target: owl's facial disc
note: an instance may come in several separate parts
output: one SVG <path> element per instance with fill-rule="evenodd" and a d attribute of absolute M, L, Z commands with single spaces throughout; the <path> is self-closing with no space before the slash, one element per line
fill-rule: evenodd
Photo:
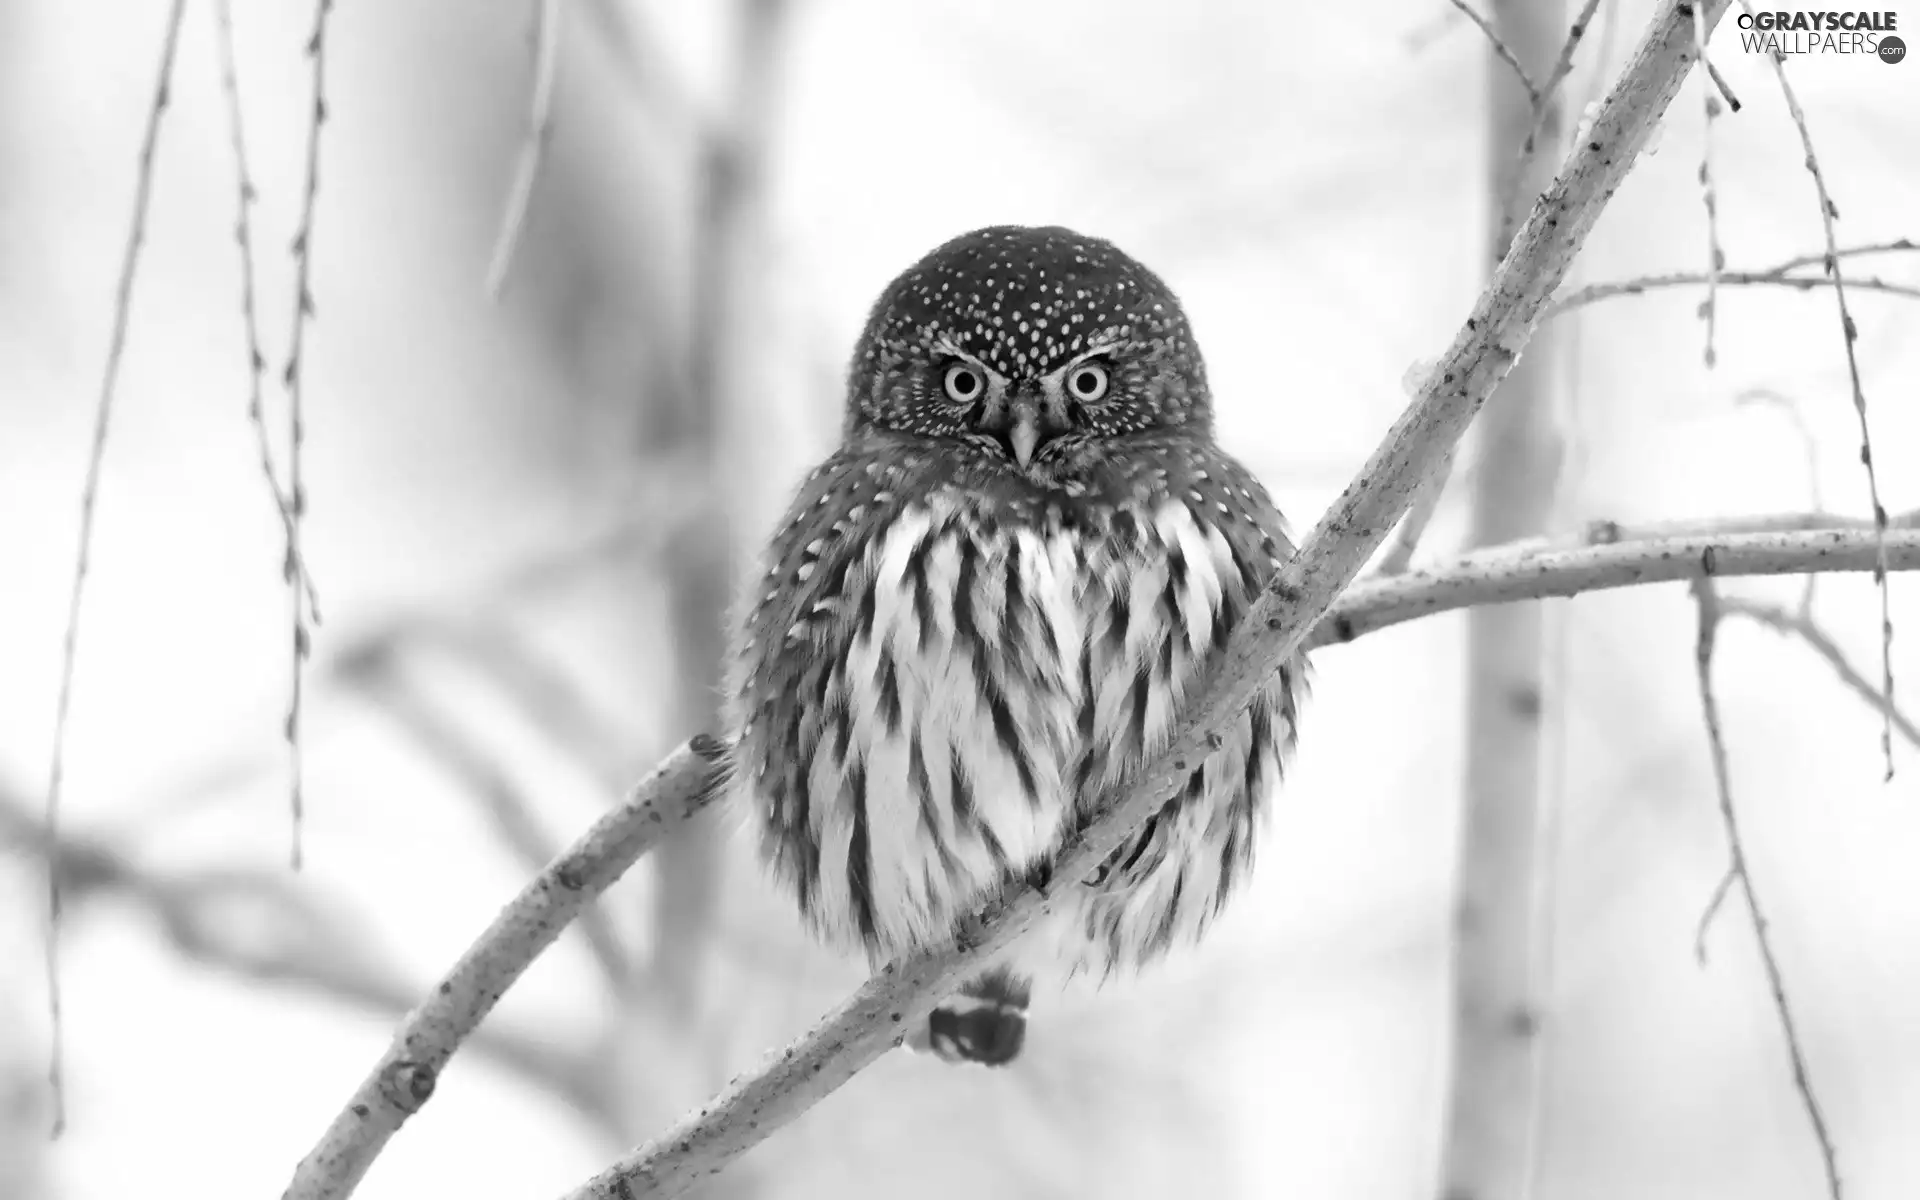
<path fill-rule="evenodd" d="M 942 372 L 948 399 L 961 402 L 977 397 L 975 428 L 990 438 L 1023 470 L 1031 466 L 1040 450 L 1052 440 L 1077 429 L 1076 413 L 1085 414 L 1086 406 L 1106 396 L 1108 376 L 1106 365 L 1089 354 L 1041 378 L 1008 380 L 973 358 L 956 354 L 955 362 Z"/>

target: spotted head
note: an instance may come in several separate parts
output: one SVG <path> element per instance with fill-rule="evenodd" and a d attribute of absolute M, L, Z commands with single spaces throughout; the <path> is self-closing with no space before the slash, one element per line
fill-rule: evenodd
<path fill-rule="evenodd" d="M 932 251 L 889 284 L 870 315 L 850 368 L 847 425 L 849 436 L 872 428 L 948 443 L 1020 469 L 1053 473 L 1128 435 L 1175 429 L 1210 434 L 1211 408 L 1202 360 L 1178 300 L 1160 278 L 1110 243 L 1058 227 L 996 226 L 961 235 Z"/>

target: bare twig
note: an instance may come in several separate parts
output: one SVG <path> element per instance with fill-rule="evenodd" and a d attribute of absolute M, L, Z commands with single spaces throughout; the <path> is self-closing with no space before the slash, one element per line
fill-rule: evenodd
<path fill-rule="evenodd" d="M 1625 295 L 1636 295 L 1659 288 L 1695 285 L 1706 282 L 1706 275 L 1699 273 L 1673 273 L 1585 286 L 1557 297 L 1547 310 L 1549 316 L 1599 301 Z M 1779 284 L 1804 290 L 1830 284 L 1825 276 L 1796 276 L 1791 273 L 1810 267 L 1824 266 L 1830 256 L 1823 252 L 1792 257 L 1770 267 L 1748 271 L 1719 273 L 1720 282 L 1747 285 Z M 1834 261 L 1855 257 L 1914 251 L 1920 247 L 1908 238 L 1837 249 L 1831 256 Z M 1879 281 L 1881 280 L 1847 280 L 1849 286 L 1919 297 L 1920 289 Z"/>
<path fill-rule="evenodd" d="M 1714 283 L 1721 287 L 1732 286 L 1780 287 L 1806 291 L 1834 287 L 1832 278 L 1776 274 L 1772 272 L 1721 271 L 1711 276 L 1705 272 L 1678 272 L 1585 286 L 1555 301 L 1549 308 L 1547 317 L 1559 316 L 1570 310 L 1600 301 L 1623 296 L 1636 296 L 1654 290 Z M 1886 281 L 1876 277 L 1847 279 L 1846 288 L 1920 299 L 1920 287 Z"/>
<path fill-rule="evenodd" d="M 288 526 L 289 546 L 286 570 L 290 585 L 301 557 L 300 538 L 307 505 L 301 460 L 304 440 L 304 335 L 308 319 L 315 315 L 311 284 L 312 242 L 319 177 L 319 151 L 322 127 L 327 119 L 325 79 L 327 21 L 334 0 L 315 0 L 313 29 L 304 50 L 311 63 L 311 110 L 299 224 L 292 245 L 296 278 L 288 355 L 282 377 L 289 394 L 288 499 L 292 520 Z M 291 821 L 290 863 L 297 871 L 301 866 L 304 811 L 301 728 L 305 669 L 311 650 L 311 635 L 306 611 L 296 587 L 293 594 L 292 625 L 291 691 L 284 730 L 289 752 Z"/>
<path fill-rule="evenodd" d="M 1747 860 L 1732 795 L 1728 758 L 1717 702 L 1712 683 L 1712 659 L 1721 611 L 1710 574 L 1718 574 L 1718 562 L 1709 558 L 1702 563 L 1708 573 L 1696 578 L 1693 585 L 1699 616 L 1695 666 L 1722 822 L 1728 838 L 1730 861 L 1728 877 L 1741 891 L 1752 915 L 1758 948 L 1787 1047 L 1794 1081 L 1817 1142 L 1831 1200 L 1841 1200 L 1843 1189 L 1839 1174 L 1836 1151 L 1813 1087 L 1803 1047 L 1792 1015 L 1782 975 Z M 1716 898 L 1726 894 L 1727 884 L 1716 889 Z"/>
<path fill-rule="evenodd" d="M 534 73 L 530 96 L 527 129 L 519 150 L 505 209 L 486 277 L 486 292 L 491 298 L 499 299 L 525 225 L 533 190 L 552 128 L 552 101 L 561 33 L 562 0 L 535 0 Z"/>
<path fill-rule="evenodd" d="M 1799 256 L 1789 259 L 1771 269 L 1772 273 L 1781 274 L 1808 267 L 1824 267 L 1829 258 L 1836 261 L 1855 257 L 1894 253 L 1912 252 L 1920 249 L 1920 245 L 1907 238 L 1902 238 L 1891 241 L 1867 244 Z"/>
<path fill-rule="evenodd" d="M 236 65 L 231 0 L 215 0 L 214 8 L 227 127 L 235 161 L 238 198 L 235 236 L 241 261 L 243 322 L 248 351 L 249 391 L 247 417 L 254 432 L 261 471 L 284 532 L 284 555 L 303 592 L 311 621 L 316 626 L 322 622 L 317 591 L 299 551 L 292 510 L 275 465 L 263 408 L 262 381 L 266 363 L 257 316 L 251 214 L 257 195 L 249 167 Z"/>
<path fill-rule="evenodd" d="M 1542 92 L 1540 87 L 1534 82 L 1525 68 L 1489 22 L 1464 0 L 1449 0 L 1453 5 L 1473 22 L 1485 36 L 1495 55 L 1511 69 L 1532 103 L 1538 105 Z"/>
<path fill-rule="evenodd" d="M 1539 93 L 1533 99 L 1533 124 L 1522 145 L 1521 154 L 1524 158 L 1533 154 L 1539 149 L 1539 137 L 1546 129 L 1550 113 L 1547 101 L 1553 97 L 1572 69 L 1574 55 L 1597 11 L 1599 0 L 1585 0 L 1571 25 L 1558 57 Z"/>
<path fill-rule="evenodd" d="M 580 912 L 640 857 L 674 832 L 713 798 L 723 747 L 710 738 L 698 737 L 681 747 L 632 790 L 625 803 L 603 816 L 586 835 L 554 861 L 506 907 L 474 945 L 403 1022 L 387 1052 L 296 1171 L 282 1200 L 317 1200 L 349 1196 L 390 1136 L 430 1098 L 442 1067 L 515 980 Z"/>
<path fill-rule="evenodd" d="M 1438 508 L 1454 472 L 1456 454 L 1450 451 L 1435 474 L 1425 482 L 1397 527 L 1387 550 L 1376 563 L 1375 573 L 1385 577 L 1406 571 Z"/>
<path fill-rule="evenodd" d="M 95 515 L 119 372 L 130 322 L 133 290 L 145 234 L 159 134 L 170 96 L 170 83 L 184 10 L 184 0 L 173 0 L 166 22 L 158 73 L 139 153 L 133 209 L 115 295 L 110 336 L 81 497 L 78 547 L 67 613 L 44 817 L 51 836 L 57 836 L 60 823 L 64 760 L 76 666 L 81 613 L 90 564 Z M 62 1010 L 59 965 L 61 881 L 58 861 L 50 857 L 47 864 L 47 924 L 44 947 L 51 1031 L 48 1076 L 56 1138 L 65 1128 L 65 1107 Z"/>
<path fill-rule="evenodd" d="M 1815 184 L 1825 247 L 1822 269 L 1832 282 L 1840 322 L 1852 396 L 1860 430 L 1862 464 L 1878 532 L 1884 534 L 1887 524 L 1872 452 L 1867 405 L 1856 350 L 1858 328 L 1849 310 L 1835 227 L 1838 211 L 1829 193 L 1804 113 L 1786 72 L 1784 55 L 1776 51 L 1768 55 L 1805 153 L 1804 163 Z M 1894 684 L 1891 644 L 1893 636 L 1890 608 L 1890 591 L 1884 558 L 1876 570 L 1881 612 L 1882 689 L 1886 697 L 1881 740 L 1887 780 L 1894 773 L 1892 712 L 1894 703 Z M 1741 0 L 1742 8 L 1750 14 L 1753 10 L 1747 0 Z"/>
<path fill-rule="evenodd" d="M 1844 686 L 1862 699 L 1875 712 L 1890 720 L 1894 728 L 1916 750 L 1920 750 L 1920 725 L 1896 706 L 1889 707 L 1887 699 L 1865 674 L 1854 667 L 1833 637 L 1804 610 L 1796 611 L 1777 605 L 1741 598 L 1724 598 L 1719 602 L 1723 614 L 1745 617 L 1785 635 L 1797 637 L 1829 664 Z"/>
<path fill-rule="evenodd" d="M 1704 209 L 1708 250 L 1706 276 L 1706 293 L 1698 311 L 1705 324 L 1704 363 L 1709 368 L 1715 367 L 1717 359 L 1715 337 L 1717 322 L 1717 304 L 1720 276 L 1725 264 L 1725 255 L 1720 243 L 1716 193 L 1712 168 L 1712 147 L 1715 123 L 1720 114 L 1721 102 L 1711 89 L 1708 80 L 1702 80 L 1704 118 L 1700 163 L 1697 174 Z M 1694 11 L 1696 40 L 1703 62 L 1706 58 L 1709 38 L 1701 11 L 1697 7 Z"/>
<path fill-rule="evenodd" d="M 1711 555 L 1717 575 L 1729 576 L 1872 571 L 1877 561 L 1873 530 L 1833 528 L 1809 532 L 1710 532 L 1643 538 L 1629 536 L 1585 545 L 1508 546 L 1470 555 L 1440 567 L 1359 582 L 1342 597 L 1308 640 L 1309 648 L 1344 643 L 1382 628 L 1446 611 L 1525 600 L 1578 595 L 1586 592 L 1688 579 L 1703 555 Z M 1894 570 L 1920 570 L 1920 529 L 1900 529 L 1888 534 L 1888 560 Z"/>

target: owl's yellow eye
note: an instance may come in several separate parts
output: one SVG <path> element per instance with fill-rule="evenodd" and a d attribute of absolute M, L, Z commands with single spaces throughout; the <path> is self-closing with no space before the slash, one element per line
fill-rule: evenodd
<path fill-rule="evenodd" d="M 1110 385 L 1108 370 L 1099 363 L 1089 362 L 1074 368 L 1069 374 L 1066 381 L 1067 390 L 1074 399 L 1084 402 L 1098 401 L 1106 395 Z"/>
<path fill-rule="evenodd" d="M 948 398 L 959 403 L 970 403 L 980 398 L 985 389 L 985 381 L 979 369 L 964 363 L 956 363 L 947 368 L 943 377 L 943 387 Z"/>

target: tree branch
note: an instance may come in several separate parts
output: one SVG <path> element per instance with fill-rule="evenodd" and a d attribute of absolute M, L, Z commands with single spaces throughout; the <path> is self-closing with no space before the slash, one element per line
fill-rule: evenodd
<path fill-rule="evenodd" d="M 621 806 L 608 813 L 509 903 L 463 957 L 401 1024 L 389 1049 L 298 1168 L 282 1200 L 315 1200 L 349 1196 L 388 1139 L 430 1098 L 440 1072 L 456 1048 L 473 1033 L 507 989 L 585 907 L 642 856 L 707 805 L 714 795 L 722 746 L 703 735 L 684 744 L 635 787 Z"/>
<path fill-rule="evenodd" d="M 1692 585 L 1699 615 L 1695 660 L 1698 686 L 1720 812 L 1729 847 L 1729 868 L 1702 918 L 1696 947 L 1704 958 L 1704 936 L 1713 914 L 1730 889 L 1737 885 L 1747 903 L 1776 1015 L 1780 1021 L 1795 1085 L 1819 1149 L 1830 1200 L 1842 1200 L 1842 1186 L 1835 1147 L 1814 1089 L 1802 1042 L 1786 994 L 1784 979 L 1750 872 L 1732 792 L 1728 758 L 1717 701 L 1712 684 L 1712 665 L 1721 607 L 1711 578 L 1699 577 Z M 1884 570 L 1876 570 L 1878 580 L 1885 582 Z"/>
<path fill-rule="evenodd" d="M 1442 567 L 1364 581 L 1350 589 L 1308 640 L 1309 647 L 1342 644 L 1383 628 L 1445 611 L 1688 579 L 1699 574 L 1733 576 L 1874 571 L 1875 541 L 1872 529 L 1835 529 L 1796 533 L 1702 533 L 1647 539 L 1636 538 L 1577 548 L 1507 547 L 1468 556 Z M 1887 535 L 1889 569 L 1900 571 L 1920 569 L 1920 529 L 1897 529 Z"/>
<path fill-rule="evenodd" d="M 133 295 L 149 209 L 159 135 L 169 103 L 171 82 L 185 0 L 173 0 L 164 29 L 160 64 L 139 153 L 134 200 L 128 237 L 121 260 L 110 334 L 81 495 L 79 538 L 66 618 L 44 818 L 52 835 L 57 835 L 60 823 L 65 751 L 76 668 L 82 610 L 89 572 L 96 511 L 120 368 L 129 327 Z M 61 883 L 58 861 L 49 858 L 47 877 L 47 919 L 44 948 L 49 1020 L 51 1031 L 48 1082 L 51 1095 L 53 1135 L 58 1138 L 65 1124 L 64 1043 L 59 950 Z"/>
<path fill-rule="evenodd" d="M 302 561 L 301 540 L 307 502 L 303 471 L 305 429 L 306 329 L 315 312 L 312 284 L 313 241 L 319 184 L 320 143 L 328 112 L 326 87 L 327 25 L 334 0 L 315 0 L 313 24 L 304 52 L 310 63 L 311 103 L 299 222 L 292 246 L 295 280 L 288 352 L 281 377 L 288 396 L 288 464 L 287 497 L 291 521 L 287 527 L 288 547 L 285 571 L 291 592 L 292 624 L 289 702 L 283 732 L 288 749 L 290 784 L 290 865 L 297 871 L 301 866 L 304 822 L 303 718 L 305 677 L 312 646 L 309 615 L 295 577 L 295 566 Z"/>
<path fill-rule="evenodd" d="M 1703 272 L 1676 272 L 1592 285 L 1581 288 L 1555 301 L 1548 309 L 1547 317 L 1559 316 L 1570 310 L 1617 297 L 1641 295 L 1649 291 L 1714 283 L 1721 287 L 1734 286 L 1779 287 L 1805 291 L 1836 286 L 1833 278 L 1821 276 L 1803 276 L 1764 271 L 1719 271 L 1716 276 Z M 1847 288 L 1920 299 L 1920 287 L 1886 281 L 1875 276 L 1846 279 Z"/>

